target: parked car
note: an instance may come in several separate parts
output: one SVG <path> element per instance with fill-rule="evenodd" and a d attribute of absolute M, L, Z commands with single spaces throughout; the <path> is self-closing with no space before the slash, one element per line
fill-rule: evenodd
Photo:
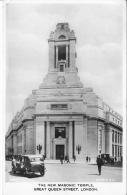
<path fill-rule="evenodd" d="M 43 156 L 37 155 L 24 155 L 19 158 L 21 159 L 16 159 L 18 160 L 14 159 L 12 161 L 12 171 L 15 175 L 16 172 L 20 172 L 24 174 L 33 173 L 38 173 L 38 172 L 43 176 L 45 173 L 46 167 L 45 169 L 44 161 L 42 157 Z"/>
<path fill-rule="evenodd" d="M 112 157 L 108 154 L 101 154 L 101 158 L 102 158 L 104 164 L 109 163 L 113 164 L 114 162 L 114 158 Z"/>

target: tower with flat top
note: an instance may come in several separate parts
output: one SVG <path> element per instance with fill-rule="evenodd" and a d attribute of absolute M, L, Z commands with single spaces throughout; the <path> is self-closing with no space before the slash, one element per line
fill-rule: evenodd
<path fill-rule="evenodd" d="M 69 25 L 68 23 L 58 23 L 55 31 L 50 33 L 50 36 L 48 41 L 49 45 L 49 71 L 67 72 L 68 71 L 76 71 L 76 48 L 75 46 L 76 42 L 76 38 L 73 30 L 70 30 Z"/>

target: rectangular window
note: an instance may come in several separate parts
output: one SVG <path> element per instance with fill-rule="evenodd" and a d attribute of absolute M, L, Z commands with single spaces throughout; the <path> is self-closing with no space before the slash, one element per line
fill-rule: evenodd
<path fill-rule="evenodd" d="M 112 145 L 112 155 L 114 158 L 114 145 Z"/>
<path fill-rule="evenodd" d="M 118 145 L 118 158 L 120 153 L 119 150 L 120 152 L 119 148 L 120 149 Z"/>
<path fill-rule="evenodd" d="M 120 140 L 119 137 L 119 132 L 118 134 L 118 144 Z"/>
<path fill-rule="evenodd" d="M 70 67 L 70 46 L 68 44 L 68 67 Z"/>
<path fill-rule="evenodd" d="M 60 72 L 64 72 L 64 65 L 60 65 Z"/>
<path fill-rule="evenodd" d="M 117 145 L 115 145 L 115 156 L 117 156 Z"/>
<path fill-rule="evenodd" d="M 56 46 L 54 46 L 54 68 L 56 68 Z"/>
<path fill-rule="evenodd" d="M 60 138 L 58 137 L 65 138 L 66 138 L 66 132 L 65 127 L 55 127 L 55 138 Z"/>
<path fill-rule="evenodd" d="M 117 141 L 117 132 L 115 132 L 115 144 Z"/>
<path fill-rule="evenodd" d="M 114 142 L 114 131 L 112 131 L 112 142 Z"/>
<path fill-rule="evenodd" d="M 66 104 L 51 104 L 51 109 L 54 110 L 61 110 L 68 109 L 68 105 Z"/>
<path fill-rule="evenodd" d="M 59 46 L 58 49 L 58 61 L 62 60 L 66 60 L 66 45 L 62 46 Z"/>

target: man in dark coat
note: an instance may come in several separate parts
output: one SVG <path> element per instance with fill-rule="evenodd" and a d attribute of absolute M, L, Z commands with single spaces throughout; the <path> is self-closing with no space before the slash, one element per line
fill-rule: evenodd
<path fill-rule="evenodd" d="M 99 175 L 101 175 L 101 167 L 103 164 L 103 160 L 102 160 L 100 155 L 98 155 L 96 162 L 97 163 Z"/>
<path fill-rule="evenodd" d="M 60 161 L 62 165 L 63 163 L 64 158 L 62 154 L 60 156 Z"/>

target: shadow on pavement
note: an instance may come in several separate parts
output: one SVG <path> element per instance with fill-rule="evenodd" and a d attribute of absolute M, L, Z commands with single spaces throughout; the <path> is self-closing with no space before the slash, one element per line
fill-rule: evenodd
<path fill-rule="evenodd" d="M 21 173 L 15 173 L 14 175 L 14 173 L 10 171 L 9 174 L 12 176 L 21 177 L 34 178 L 41 177 L 43 176 L 36 174 L 34 174 L 30 173 L 32 174 L 27 174 L 25 175 Z"/>
<path fill-rule="evenodd" d="M 98 174 L 87 174 L 90 175 L 100 175 Z"/>

